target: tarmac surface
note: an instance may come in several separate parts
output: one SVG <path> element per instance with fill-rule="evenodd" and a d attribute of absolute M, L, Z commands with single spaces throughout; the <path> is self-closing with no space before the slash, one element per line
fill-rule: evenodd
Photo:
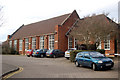
<path fill-rule="evenodd" d="M 2 63 L 2 75 L 7 75 L 7 74 L 17 70 L 19 69 L 17 66 L 5 63 Z"/>
<path fill-rule="evenodd" d="M 118 62 L 120 61 L 116 60 L 115 61 L 115 65 L 113 69 L 112 70 L 102 71 L 94 71 L 89 68 L 81 67 L 75 67 L 74 63 L 71 63 L 68 59 L 67 61 L 64 57 L 60 58 L 52 59 L 54 58 L 39 58 L 31 57 L 16 55 L 3 55 L 3 61 L 2 61 L 3 63 L 2 68 L 3 66 L 2 70 L 3 72 L 1 73 L 6 73 L 6 72 L 19 68 L 17 67 L 21 67 L 25 69 L 21 72 L 12 76 L 11 78 L 118 78 L 119 73 L 118 70 Z"/>

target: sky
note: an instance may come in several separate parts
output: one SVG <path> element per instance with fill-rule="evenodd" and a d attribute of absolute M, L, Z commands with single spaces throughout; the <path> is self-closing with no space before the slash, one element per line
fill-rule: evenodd
<path fill-rule="evenodd" d="M 11 35 L 17 29 L 22 25 L 25 24 L 25 25 L 29 24 L 43 20 L 58 16 L 69 13 L 73 12 L 75 9 L 80 17 L 81 18 L 86 17 L 84 16 L 95 14 L 93 13 L 100 14 L 105 13 L 109 13 L 108 17 L 109 17 L 115 21 L 116 22 L 118 22 L 118 3 L 120 0 L 0 0 L 0 5 L 4 6 L 3 7 L 2 12 L 0 12 L 0 17 L 1 15 L 3 16 L 2 21 L 4 21 L 4 23 L 0 29 L 0 42 L 7 40 L 7 35 Z"/>

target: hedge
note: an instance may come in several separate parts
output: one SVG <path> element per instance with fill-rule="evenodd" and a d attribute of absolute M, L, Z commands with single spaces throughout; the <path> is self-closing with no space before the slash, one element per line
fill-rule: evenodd
<path fill-rule="evenodd" d="M 84 51 L 95 51 L 93 50 L 73 50 L 75 51 L 71 51 L 70 54 L 70 61 L 73 62 L 74 62 L 75 58 L 77 53 Z M 97 49 L 96 51 L 101 53 L 104 54 L 105 54 L 105 50 L 103 49 Z"/>

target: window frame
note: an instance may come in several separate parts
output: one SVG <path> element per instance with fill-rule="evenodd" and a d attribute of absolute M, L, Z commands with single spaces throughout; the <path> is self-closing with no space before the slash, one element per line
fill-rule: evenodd
<path fill-rule="evenodd" d="M 73 40 L 72 42 L 72 37 L 70 37 L 68 37 L 68 49 L 73 48 L 72 46 Z M 70 38 L 71 38 L 71 42 L 70 39 Z"/>
<path fill-rule="evenodd" d="M 29 39 L 27 38 L 25 38 L 25 51 L 29 49 Z M 26 41 L 27 39 L 27 43 Z"/>
<path fill-rule="evenodd" d="M 14 40 L 14 49 L 17 50 L 17 40 Z"/>
<path fill-rule="evenodd" d="M 54 35 L 49 35 L 49 49 L 54 49 Z"/>
<path fill-rule="evenodd" d="M 23 41 L 24 40 L 19 40 L 19 51 L 22 51 L 23 43 L 22 45 Z"/>
<path fill-rule="evenodd" d="M 12 48 L 12 40 L 10 40 L 9 43 L 9 47 Z"/>
<path fill-rule="evenodd" d="M 32 49 L 36 49 L 36 37 L 32 37 Z"/>
<path fill-rule="evenodd" d="M 104 49 L 106 50 L 110 50 L 110 39 L 106 39 L 108 40 L 104 40 Z"/>
<path fill-rule="evenodd" d="M 40 49 L 44 49 L 44 36 L 40 36 Z"/>

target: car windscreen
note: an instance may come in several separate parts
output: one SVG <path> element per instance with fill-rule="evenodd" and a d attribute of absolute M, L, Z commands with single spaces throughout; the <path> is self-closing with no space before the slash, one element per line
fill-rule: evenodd
<path fill-rule="evenodd" d="M 54 50 L 48 50 L 47 53 L 50 53 Z"/>
<path fill-rule="evenodd" d="M 106 57 L 104 55 L 98 52 L 90 52 L 90 56 L 94 58 Z"/>

